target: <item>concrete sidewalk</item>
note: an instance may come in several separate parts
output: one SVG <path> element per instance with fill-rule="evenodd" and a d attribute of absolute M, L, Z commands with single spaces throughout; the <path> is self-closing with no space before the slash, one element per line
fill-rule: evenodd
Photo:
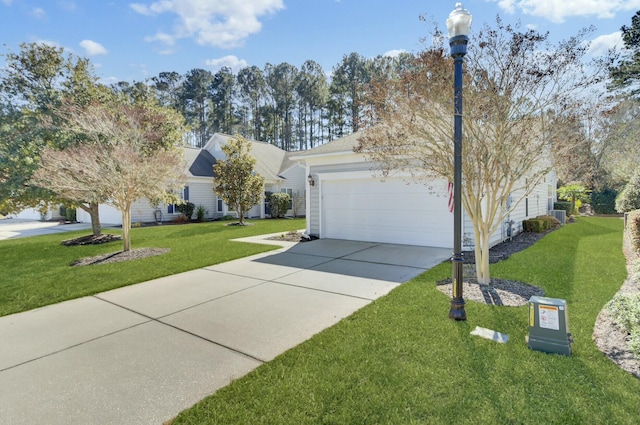
<path fill-rule="evenodd" d="M 114 290 L 87 297 L 0 318 L 0 416 L 2 424 L 161 424 L 208 395 L 342 319 L 406 281 L 450 257 L 450 250 L 444 249 L 331 240 L 321 240 L 296 244 L 282 242 L 264 241 L 262 237 L 248 240 L 286 245 L 278 250 Z"/>

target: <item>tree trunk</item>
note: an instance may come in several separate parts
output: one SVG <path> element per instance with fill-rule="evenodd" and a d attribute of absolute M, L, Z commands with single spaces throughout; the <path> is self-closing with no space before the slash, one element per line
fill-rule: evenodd
<path fill-rule="evenodd" d="M 99 204 L 95 202 L 91 202 L 89 205 L 89 212 L 91 220 L 92 230 L 93 236 L 97 236 L 101 235 L 101 224 L 99 216 Z"/>
<path fill-rule="evenodd" d="M 83 210 L 90 214 L 91 223 L 92 227 L 92 232 L 93 236 L 101 236 L 101 225 L 99 215 L 99 204 L 95 202 L 91 202 L 88 206 L 84 204 L 80 204 L 79 207 Z"/>
<path fill-rule="evenodd" d="M 131 217 L 130 208 L 123 208 L 122 213 L 122 221 L 123 243 L 123 252 L 128 252 L 131 248 L 130 236 L 131 222 L 130 215 Z"/>
<path fill-rule="evenodd" d="M 244 212 L 239 204 L 236 205 L 236 210 L 238 215 L 239 223 L 240 225 L 244 225 L 244 221 L 243 223 L 244 217 Z"/>
<path fill-rule="evenodd" d="M 475 256 L 476 276 L 479 284 L 490 284 L 490 278 L 489 255 L 490 253 L 489 244 L 490 233 L 485 229 L 475 229 Z"/>

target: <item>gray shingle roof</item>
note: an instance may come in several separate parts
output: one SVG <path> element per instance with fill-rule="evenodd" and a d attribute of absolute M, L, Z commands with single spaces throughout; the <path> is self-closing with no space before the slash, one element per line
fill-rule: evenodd
<path fill-rule="evenodd" d="M 353 150 L 358 144 L 358 138 L 362 135 L 362 131 L 360 131 L 329 142 L 309 150 L 298 152 L 292 152 L 290 156 L 303 157 L 315 155 L 328 154 L 346 152 L 353 152 Z"/>
<path fill-rule="evenodd" d="M 294 164 L 288 157 L 297 152 L 287 152 L 269 143 L 250 140 L 252 144 L 251 154 L 256 160 L 255 171 L 261 175 L 266 179 L 273 180 L 279 180 L 283 178 L 279 175 Z M 231 140 L 233 136 L 220 133 L 216 133 L 227 141 Z"/>
<path fill-rule="evenodd" d="M 207 151 L 205 150 L 190 148 L 184 148 L 184 159 L 185 157 L 187 171 L 193 176 L 200 177 L 214 177 L 213 166 L 216 162 L 215 158 Z"/>

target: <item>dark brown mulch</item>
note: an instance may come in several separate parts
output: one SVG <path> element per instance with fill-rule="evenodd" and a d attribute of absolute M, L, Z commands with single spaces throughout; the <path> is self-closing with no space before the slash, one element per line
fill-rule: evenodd
<path fill-rule="evenodd" d="M 140 248 L 127 251 L 122 251 L 90 257 L 82 258 L 71 263 L 71 266 L 80 266 L 102 264 L 112 263 L 131 260 L 140 259 L 152 256 L 160 255 L 170 251 L 170 248 Z"/>
<path fill-rule="evenodd" d="M 490 247 L 489 262 L 492 263 L 496 263 L 500 261 L 506 260 L 509 256 L 525 249 L 536 243 L 546 235 L 555 229 L 552 229 L 547 231 L 539 233 L 525 232 L 521 232 L 510 240 L 501 243 L 491 248 Z M 475 255 L 474 251 L 464 252 L 464 264 L 475 264 Z"/>
<path fill-rule="evenodd" d="M 490 279 L 490 285 L 478 284 L 477 279 L 469 277 L 465 277 L 463 283 L 463 293 L 465 299 L 483 303 L 490 305 L 503 306 L 519 306 L 526 305 L 532 296 L 544 296 L 544 291 L 539 287 L 520 282 L 494 278 Z M 450 297 L 452 296 L 452 279 L 445 280 L 436 282 L 437 289 L 444 293 Z"/>
<path fill-rule="evenodd" d="M 89 235 L 73 239 L 65 240 L 61 242 L 61 245 L 68 246 L 76 246 L 96 244 L 102 244 L 114 241 L 122 240 L 122 237 L 118 235 L 106 234 L 101 234 L 97 236 Z"/>

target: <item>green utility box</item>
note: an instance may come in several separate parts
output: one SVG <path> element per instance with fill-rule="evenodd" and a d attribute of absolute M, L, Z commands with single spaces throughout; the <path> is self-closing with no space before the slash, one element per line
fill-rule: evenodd
<path fill-rule="evenodd" d="M 555 353 L 570 356 L 573 340 L 569 331 L 566 301 L 561 299 L 533 296 L 529 299 L 529 335 L 527 339 L 528 347 L 531 349 L 551 353 Z"/>

